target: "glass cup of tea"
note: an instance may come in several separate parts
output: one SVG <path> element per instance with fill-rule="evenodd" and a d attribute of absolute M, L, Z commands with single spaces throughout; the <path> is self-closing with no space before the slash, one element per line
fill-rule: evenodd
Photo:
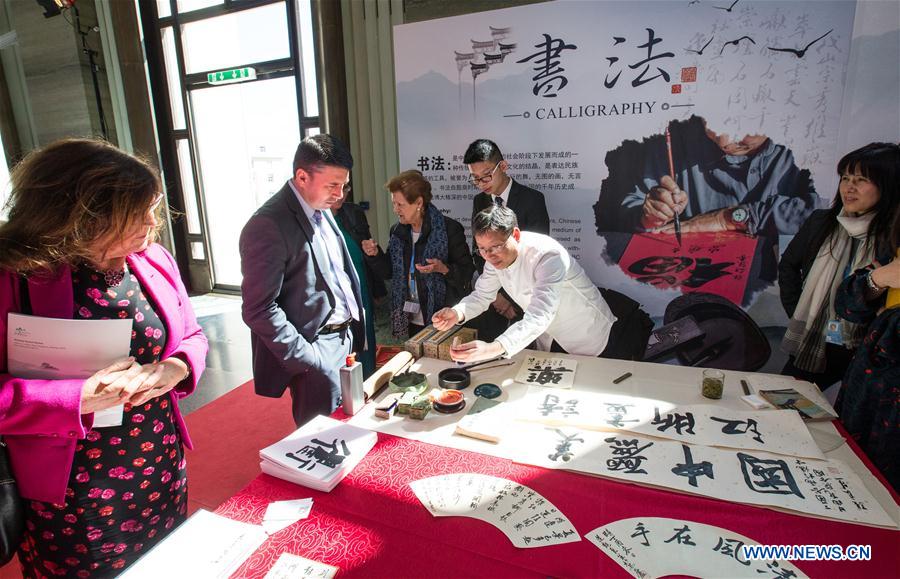
<path fill-rule="evenodd" d="M 711 399 L 721 399 L 723 394 L 724 386 L 724 372 L 714 369 L 704 369 L 702 373 L 701 393 L 705 397 Z"/>

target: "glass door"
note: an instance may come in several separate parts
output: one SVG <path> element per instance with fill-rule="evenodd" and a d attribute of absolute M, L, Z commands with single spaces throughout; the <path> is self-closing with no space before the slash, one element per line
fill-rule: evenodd
<path fill-rule="evenodd" d="M 155 104 L 160 103 L 167 114 L 162 115 L 157 104 L 157 119 L 167 184 L 176 185 L 180 205 L 172 204 L 185 215 L 176 228 L 176 248 L 187 255 L 193 291 L 219 290 L 236 291 L 241 283 L 238 241 L 241 228 L 254 211 L 291 178 L 293 155 L 302 135 L 318 132 L 319 123 L 311 8 L 309 0 L 159 0 L 139 3 L 146 38 L 159 39 L 154 58 L 148 41 L 148 63 Z M 144 11 L 150 13 L 149 26 Z"/>

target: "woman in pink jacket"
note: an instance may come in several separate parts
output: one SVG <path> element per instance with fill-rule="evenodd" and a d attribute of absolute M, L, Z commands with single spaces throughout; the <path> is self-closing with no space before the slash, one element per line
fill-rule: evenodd
<path fill-rule="evenodd" d="M 18 553 L 25 577 L 61 576 L 82 577 L 115 575 L 143 554 L 185 518 L 187 506 L 184 446 L 191 447 L 177 401 L 192 392 L 205 366 L 208 343 L 198 325 L 173 257 L 155 242 L 163 199 L 159 174 L 150 165 L 103 142 L 69 138 L 30 154 L 13 170 L 8 222 L 0 227 L 0 433 L 7 444 L 13 471 L 26 507 L 26 531 Z M 44 317 L 84 319 L 127 318 L 132 320 L 130 355 L 85 379 L 40 380 L 18 378 L 8 373 L 7 318 L 9 312 L 22 312 Z M 124 403 L 122 425 L 93 428 L 94 413 Z"/>

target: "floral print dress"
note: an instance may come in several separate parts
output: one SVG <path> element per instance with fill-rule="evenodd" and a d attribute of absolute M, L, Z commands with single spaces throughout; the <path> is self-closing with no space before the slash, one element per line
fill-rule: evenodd
<path fill-rule="evenodd" d="M 122 426 L 92 429 L 77 445 L 66 493 L 65 505 L 26 500 L 26 531 L 18 553 L 25 577 L 109 577 L 117 575 L 185 519 L 187 507 L 187 479 L 182 441 L 174 419 L 171 396 L 163 394 L 137 407 L 125 404 Z M 166 341 L 166 329 L 134 275 L 126 270 L 123 281 L 114 287 L 107 287 L 103 274 L 82 265 L 72 271 L 76 319 L 132 318 L 133 324 L 130 354 L 141 364 L 158 362 Z"/>

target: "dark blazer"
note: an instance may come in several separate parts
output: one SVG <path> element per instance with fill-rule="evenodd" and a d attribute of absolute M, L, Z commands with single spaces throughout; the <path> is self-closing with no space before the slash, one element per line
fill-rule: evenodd
<path fill-rule="evenodd" d="M 506 204 L 515 214 L 518 222 L 519 229 L 527 231 L 549 235 L 550 231 L 549 217 L 544 196 L 541 192 L 524 185 L 513 179 L 509 195 Z M 493 198 L 491 194 L 481 192 L 474 197 L 472 215 L 473 221 L 476 214 L 493 204 Z M 476 244 L 473 237 L 472 254 L 479 273 L 483 270 L 484 260 L 476 250 Z"/>
<path fill-rule="evenodd" d="M 437 308 L 454 305 L 471 291 L 471 282 L 474 271 L 474 264 L 469 251 L 463 226 L 457 221 L 444 215 L 445 226 L 448 238 L 448 258 L 446 264 L 449 270 L 445 277 L 447 284 L 445 304 L 436 304 Z M 411 259 L 412 242 L 411 226 L 398 223 L 391 227 L 390 237 L 398 237 L 402 243 L 405 268 Z M 389 254 L 380 250 L 377 256 L 367 258 L 374 271 L 383 279 L 391 279 L 393 275 Z M 425 264 L 424 253 L 430 230 L 430 223 L 427 219 L 423 222 L 422 233 L 416 245 L 416 262 Z M 425 274 L 415 271 L 416 286 L 421 303 L 425 303 L 427 288 Z"/>
<path fill-rule="evenodd" d="M 250 331 L 256 394 L 279 398 L 293 377 L 311 371 L 317 371 L 336 362 L 320 359 L 312 344 L 334 310 L 335 298 L 322 273 L 330 267 L 328 257 L 312 243 L 313 228 L 293 190 L 287 184 L 253 215 L 242 230 L 239 242 L 242 272 L 242 317 Z M 342 249 L 344 269 L 350 277 L 360 316 L 364 316 L 359 281 L 342 236 L 328 210 L 323 212 L 325 223 L 332 227 Z M 354 344 L 365 344 L 361 324 L 353 324 Z"/>
<path fill-rule="evenodd" d="M 790 243 L 781 257 L 778 268 L 778 278 L 781 300 L 788 317 L 792 316 L 801 296 L 806 277 L 822 245 L 826 241 L 828 228 L 833 222 L 828 216 L 830 209 L 815 210 L 801 227 Z M 875 251 L 876 256 L 892 255 L 891 248 L 883 242 L 876 244 Z"/>

